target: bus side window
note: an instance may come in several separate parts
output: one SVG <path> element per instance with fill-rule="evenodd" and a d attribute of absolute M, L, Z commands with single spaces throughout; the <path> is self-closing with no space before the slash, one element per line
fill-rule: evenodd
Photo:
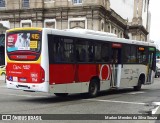
<path fill-rule="evenodd" d="M 96 54 L 95 59 L 96 57 L 96 62 L 101 62 L 102 61 L 101 58 L 101 51 L 97 51 Z"/>
<path fill-rule="evenodd" d="M 55 37 L 54 40 L 54 62 L 60 62 L 64 61 L 64 43 L 62 39 L 59 38 L 61 37 Z"/>
<path fill-rule="evenodd" d="M 64 36 L 63 41 L 63 46 L 62 44 L 63 48 L 63 56 L 62 57 L 64 62 L 74 62 L 74 52 L 73 39 L 69 38 L 65 38 Z"/>
<path fill-rule="evenodd" d="M 101 51 L 102 49 L 101 53 L 102 61 L 105 62 L 109 62 L 110 58 L 109 60 L 110 56 L 109 58 L 109 44 L 107 43 L 103 44 L 101 44 L 101 48 L 102 46 Z"/>
<path fill-rule="evenodd" d="M 138 49 L 137 53 L 138 51 L 137 56 L 138 63 L 144 63 L 144 65 L 147 61 L 147 55 L 146 48 L 142 47 L 141 49 L 141 47 L 139 48 Z"/>
<path fill-rule="evenodd" d="M 57 42 L 56 41 L 55 46 L 54 59 L 55 62 L 60 62 L 60 58 L 59 49 L 59 43 Z"/>
<path fill-rule="evenodd" d="M 87 61 L 88 57 L 88 53 L 87 55 L 88 51 L 87 52 L 88 45 L 88 41 L 84 39 L 80 39 L 76 41 L 76 48 L 75 46 L 76 52 L 76 58 L 78 62 L 87 62 L 88 60 Z"/>
<path fill-rule="evenodd" d="M 93 46 L 89 46 L 88 49 L 88 60 L 89 62 L 93 62 L 94 60 L 94 59 Z"/>
<path fill-rule="evenodd" d="M 79 50 L 77 48 L 75 52 L 76 61 L 80 61 L 80 57 Z"/>
<path fill-rule="evenodd" d="M 118 63 L 118 51 L 115 51 L 114 49 L 112 56 L 112 63 Z"/>
<path fill-rule="evenodd" d="M 130 60 L 131 48 L 129 45 L 125 45 L 124 48 L 124 54 L 123 52 L 124 56 L 124 60 L 123 58 L 124 63 L 130 63 Z"/>
<path fill-rule="evenodd" d="M 83 48 L 82 47 L 80 54 L 80 61 L 82 62 L 86 62 L 86 50 Z"/>

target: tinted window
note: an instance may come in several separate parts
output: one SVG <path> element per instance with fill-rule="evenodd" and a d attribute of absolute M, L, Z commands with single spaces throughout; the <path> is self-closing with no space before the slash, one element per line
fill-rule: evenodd
<path fill-rule="evenodd" d="M 95 46 L 95 61 L 98 62 L 102 62 L 102 54 L 101 51 L 102 53 L 102 49 L 101 45 L 102 47 L 101 43 L 96 43 Z"/>
<path fill-rule="evenodd" d="M 102 62 L 109 62 L 109 55 L 110 57 L 109 48 L 109 44 L 107 43 L 102 43 L 101 46 L 101 50 Z"/>
<path fill-rule="evenodd" d="M 49 59 L 50 63 L 57 62 L 57 63 L 60 62 L 73 62 L 74 60 L 74 54 L 73 39 L 65 37 L 62 37 L 49 35 L 48 36 L 49 41 L 48 39 L 49 53 Z"/>
<path fill-rule="evenodd" d="M 109 48 L 110 50 L 109 45 L 108 43 L 98 42 L 100 43 L 96 43 L 95 46 L 95 58 L 96 62 L 109 62 L 110 57 Z"/>
<path fill-rule="evenodd" d="M 136 63 L 137 62 L 137 58 L 136 53 L 137 55 L 137 49 L 136 51 L 137 47 L 134 45 L 130 46 L 132 45 L 125 45 L 124 50 L 124 63 Z"/>
<path fill-rule="evenodd" d="M 140 63 L 146 63 L 147 61 L 147 48 L 143 47 L 138 47 L 137 50 L 137 62 Z"/>
<path fill-rule="evenodd" d="M 136 46 L 132 45 L 134 46 L 131 46 L 130 58 L 129 62 L 132 63 L 136 63 L 137 61 L 137 56 L 136 58 L 137 51 L 136 50 Z"/>
<path fill-rule="evenodd" d="M 93 43 L 92 43 L 85 39 L 79 39 L 76 43 L 76 49 L 75 47 L 76 51 L 75 50 L 76 57 L 76 61 L 81 62 L 94 62 L 94 47 Z"/>
<path fill-rule="evenodd" d="M 130 51 L 131 49 L 129 45 L 125 45 L 124 50 L 124 61 L 123 59 L 124 63 L 129 63 L 130 57 Z"/>

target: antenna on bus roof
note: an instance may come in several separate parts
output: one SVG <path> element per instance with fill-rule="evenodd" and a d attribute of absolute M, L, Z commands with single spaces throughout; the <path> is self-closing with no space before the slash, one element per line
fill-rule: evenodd
<path fill-rule="evenodd" d="M 64 31 L 77 33 L 84 34 L 96 35 L 103 36 L 116 37 L 117 37 L 117 35 L 112 33 L 105 32 L 97 31 L 86 29 L 67 29 Z"/>

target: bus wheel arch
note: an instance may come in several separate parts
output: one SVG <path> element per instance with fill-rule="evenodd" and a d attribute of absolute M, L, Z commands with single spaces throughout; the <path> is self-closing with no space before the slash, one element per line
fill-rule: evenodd
<path fill-rule="evenodd" d="M 141 74 L 138 80 L 138 82 L 137 86 L 134 86 L 134 90 L 136 91 L 140 91 L 141 89 L 142 84 L 146 83 L 145 82 L 145 74 Z"/>
<path fill-rule="evenodd" d="M 89 84 L 89 88 L 88 91 L 89 97 L 96 97 L 98 93 L 98 92 L 100 89 L 100 81 L 99 77 L 95 76 L 93 77 L 92 77 Z"/>

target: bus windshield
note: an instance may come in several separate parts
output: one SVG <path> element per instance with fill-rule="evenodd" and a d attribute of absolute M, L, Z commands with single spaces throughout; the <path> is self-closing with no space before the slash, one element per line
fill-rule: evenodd
<path fill-rule="evenodd" d="M 31 60 L 38 58 L 38 56 L 36 55 L 40 54 L 41 44 L 41 34 L 43 34 L 39 31 L 18 31 L 16 32 L 11 32 L 7 34 L 7 37 L 6 42 L 7 40 L 6 47 L 7 53 L 10 59 L 13 60 L 22 60 L 22 59 L 26 60 L 33 59 Z M 22 55 L 20 56 L 15 56 L 17 55 Z"/>

